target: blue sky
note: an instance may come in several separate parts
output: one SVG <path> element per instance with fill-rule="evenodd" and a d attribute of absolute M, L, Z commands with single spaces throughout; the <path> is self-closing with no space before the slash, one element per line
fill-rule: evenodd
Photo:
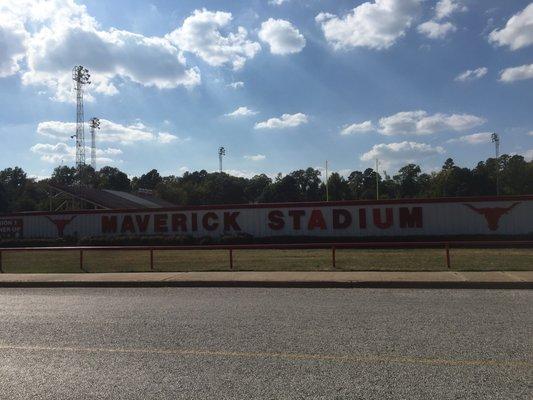
<path fill-rule="evenodd" d="M 4 0 L 0 6 L 0 168 L 19 165 L 34 176 L 47 177 L 58 164 L 73 165 L 75 106 L 70 76 L 73 65 L 82 64 L 91 70 L 93 81 L 86 89 L 85 118 L 98 117 L 103 121 L 98 142 L 98 166 L 113 165 L 134 176 L 156 167 L 162 174 L 181 175 L 185 170 L 218 169 L 217 148 L 222 145 L 227 149 L 224 166 L 231 174 L 247 176 L 262 172 L 272 175 L 310 166 L 321 167 L 327 158 L 333 170 L 344 172 L 373 166 L 375 158 L 391 174 L 407 162 L 419 163 L 427 171 L 438 169 L 448 156 L 468 167 L 494 154 L 489 132 L 500 133 L 503 152 L 533 157 L 533 2 L 524 0 L 385 0 L 367 1 L 314 0 L 191 1 L 54 1 Z"/>

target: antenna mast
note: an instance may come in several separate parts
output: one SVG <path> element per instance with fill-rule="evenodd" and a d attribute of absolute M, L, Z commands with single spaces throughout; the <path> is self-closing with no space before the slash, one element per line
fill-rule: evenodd
<path fill-rule="evenodd" d="M 91 135 L 91 164 L 92 168 L 96 171 L 96 129 L 100 129 L 100 122 L 99 118 L 94 117 L 89 120 L 89 124 Z"/>
<path fill-rule="evenodd" d="M 90 75 L 88 70 L 80 65 L 74 67 L 72 71 L 72 78 L 75 84 L 77 107 L 76 126 L 76 167 L 79 171 L 86 164 L 85 159 L 85 147 L 84 124 L 83 97 L 83 86 L 90 83 L 89 79 Z"/>

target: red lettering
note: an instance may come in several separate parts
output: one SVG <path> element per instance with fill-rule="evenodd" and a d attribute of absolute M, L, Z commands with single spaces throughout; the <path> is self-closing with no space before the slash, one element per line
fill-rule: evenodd
<path fill-rule="evenodd" d="M 217 221 L 218 219 L 218 215 L 213 212 L 208 212 L 203 216 L 202 220 L 202 224 L 205 230 L 212 231 L 218 228 L 219 225 Z M 212 220 L 215 222 L 210 223 L 210 220 Z"/>
<path fill-rule="evenodd" d="M 158 214 L 154 215 L 154 231 L 159 233 L 162 232 L 166 232 L 168 231 L 167 222 L 168 215 L 166 214 Z"/>
<path fill-rule="evenodd" d="M 373 222 L 375 226 L 381 229 L 386 229 L 391 227 L 393 223 L 393 212 L 392 208 L 386 208 L 385 211 L 386 217 L 386 221 L 382 223 L 381 217 L 381 213 L 379 208 L 374 208 L 373 211 Z"/>
<path fill-rule="evenodd" d="M 283 217 L 284 217 L 283 212 L 279 210 L 273 210 L 268 213 L 269 225 L 268 223 L 269 228 L 273 229 L 274 230 L 281 230 L 284 226 L 285 225 Z"/>
<path fill-rule="evenodd" d="M 115 216 L 102 216 L 101 222 L 102 232 L 103 233 L 116 233 L 117 229 L 117 217 Z"/>
<path fill-rule="evenodd" d="M 289 210 L 288 215 L 293 218 L 293 229 L 298 230 L 301 228 L 301 217 L 305 215 L 305 211 L 303 210 Z"/>
<path fill-rule="evenodd" d="M 198 229 L 198 221 L 196 212 L 191 214 L 191 219 L 192 231 L 197 231 Z"/>
<path fill-rule="evenodd" d="M 321 230 L 325 230 L 326 228 L 326 223 L 323 216 L 322 212 L 318 209 L 314 210 L 312 210 L 309 220 L 308 225 L 308 230 L 313 230 L 316 228 L 320 228 Z"/>
<path fill-rule="evenodd" d="M 132 216 L 128 215 L 125 215 L 122 221 L 121 232 L 122 233 L 135 233 L 135 228 Z"/>
<path fill-rule="evenodd" d="M 231 229 L 232 229 L 236 231 L 240 231 L 241 229 L 236 220 L 236 219 L 240 213 L 241 212 L 224 212 L 224 230 L 227 231 Z"/>
<path fill-rule="evenodd" d="M 172 223 L 172 230 L 177 232 L 178 228 L 182 231 L 186 231 L 187 229 L 187 219 L 185 214 L 179 213 L 177 214 L 173 214 L 171 219 Z"/>
<path fill-rule="evenodd" d="M 399 207 L 399 214 L 400 228 L 407 228 L 405 227 L 414 228 L 423 228 L 422 207 L 413 207 L 411 211 L 406 207 Z"/>
<path fill-rule="evenodd" d="M 359 215 L 359 228 L 362 229 L 366 229 L 367 227 L 366 209 L 359 209 L 358 213 Z"/>
<path fill-rule="evenodd" d="M 352 217 L 349 211 L 344 209 L 333 209 L 332 213 L 333 219 L 333 228 L 336 229 L 345 229 L 349 227 L 352 222 Z"/>
<path fill-rule="evenodd" d="M 147 230 L 150 218 L 150 215 L 143 215 L 145 216 L 136 215 L 136 220 L 139 231 L 142 233 L 146 232 Z"/>

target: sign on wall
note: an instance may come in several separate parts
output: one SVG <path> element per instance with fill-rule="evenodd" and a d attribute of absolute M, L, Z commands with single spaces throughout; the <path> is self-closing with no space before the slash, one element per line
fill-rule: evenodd
<path fill-rule="evenodd" d="M 247 234 L 257 237 L 290 236 L 343 237 L 478 235 L 513 235 L 533 233 L 533 195 L 509 198 L 475 199 L 442 199 L 371 202 L 336 202 L 272 204 L 178 208 L 169 209 L 120 211 L 116 210 L 89 211 L 59 214 L 36 213 L 1 218 L 6 233 L 21 232 L 24 225 L 24 238 L 54 238 L 70 235 L 81 237 L 90 236 L 101 236 L 188 235 L 196 237 Z"/>
<path fill-rule="evenodd" d="M 23 220 L 20 218 L 0 218 L 0 238 L 19 238 L 23 237 Z"/>

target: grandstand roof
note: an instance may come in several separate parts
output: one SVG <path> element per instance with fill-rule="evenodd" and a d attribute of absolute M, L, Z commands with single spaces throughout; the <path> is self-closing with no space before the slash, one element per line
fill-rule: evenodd
<path fill-rule="evenodd" d="M 144 208 L 148 209 L 168 207 L 172 207 L 176 205 L 149 194 L 136 194 L 120 191 L 103 189 L 96 189 L 88 187 L 78 186 L 72 186 L 48 185 L 53 189 L 66 195 L 88 203 L 98 208 L 109 209 L 140 209 Z"/>

